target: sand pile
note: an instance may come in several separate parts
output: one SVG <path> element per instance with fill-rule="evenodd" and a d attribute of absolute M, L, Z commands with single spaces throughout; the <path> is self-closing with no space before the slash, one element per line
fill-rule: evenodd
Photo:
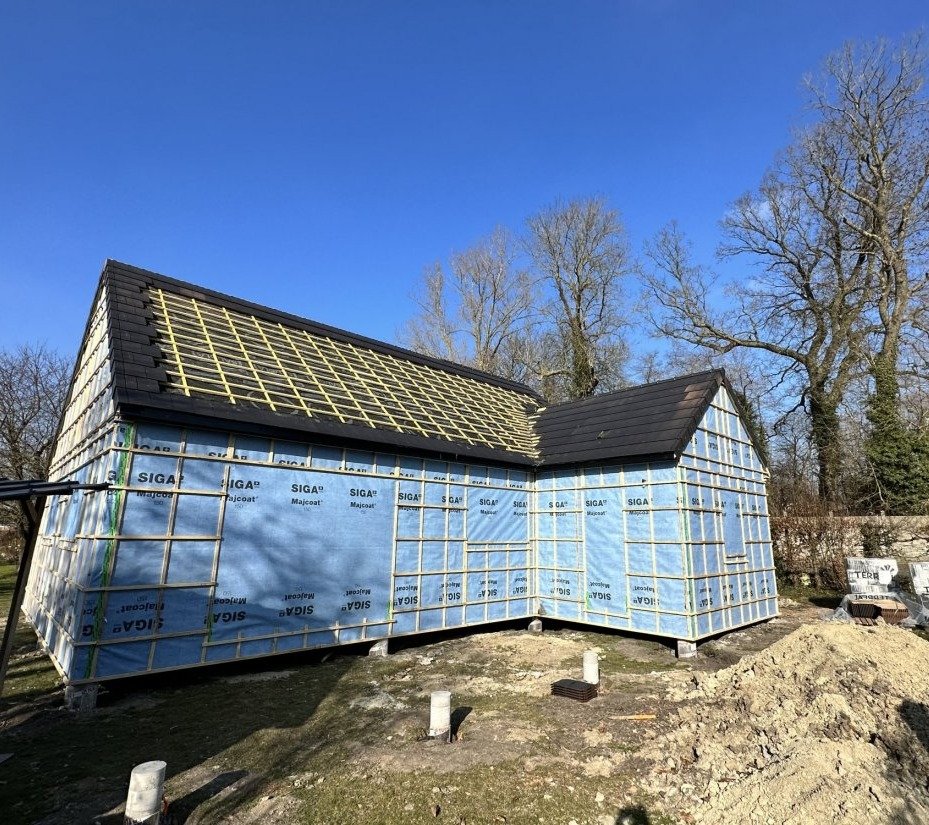
<path fill-rule="evenodd" d="M 929 824 L 929 644 L 910 632 L 889 626 L 861 627 L 843 622 L 804 626 L 767 649 L 717 673 L 699 675 L 676 696 L 688 703 L 679 713 L 678 727 L 652 744 L 644 754 L 659 765 L 647 790 L 657 793 L 686 820 L 704 823 L 889 823 L 911 825 Z"/>

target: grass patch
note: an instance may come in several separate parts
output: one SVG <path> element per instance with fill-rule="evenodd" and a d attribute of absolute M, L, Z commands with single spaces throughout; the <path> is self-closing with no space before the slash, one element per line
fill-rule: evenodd
<path fill-rule="evenodd" d="M 140 762 L 159 758 L 168 762 L 166 793 L 180 822 L 196 809 L 201 822 L 213 822 L 258 805 L 255 822 L 357 823 L 434 822 L 437 805 L 441 822 L 595 822 L 600 815 L 628 814 L 630 822 L 671 823 L 637 792 L 623 760 L 636 751 L 645 733 L 617 726 L 612 740 L 585 742 L 585 731 L 602 728 L 610 714 L 626 713 L 652 685 L 646 674 L 681 666 L 665 650 L 609 633 L 554 633 L 547 639 L 506 631 L 473 638 L 453 638 L 402 650 L 384 660 L 337 652 L 323 663 L 313 654 L 136 678 L 104 684 L 97 712 L 82 716 L 62 711 L 59 677 L 46 657 L 35 652 L 35 635 L 24 623 L 17 635 L 17 652 L 0 710 L 0 751 L 15 754 L 0 767 L 0 809 L 4 825 L 31 824 L 54 813 L 54 823 L 91 821 L 124 802 L 130 769 Z M 547 684 L 556 674 L 579 675 L 584 648 L 601 650 L 601 672 L 612 685 L 599 702 L 586 705 L 550 698 Z M 428 721 L 428 692 L 442 687 L 453 690 L 453 707 L 463 713 L 459 741 L 450 746 L 421 740 Z M 6 610 L 11 600 L 16 568 L 0 566 L 0 609 Z M 612 766 L 610 777 L 584 773 L 591 759 Z M 100 819 L 107 825 L 122 821 L 114 816 Z M 242 790 L 224 793 L 240 779 Z"/>
<path fill-rule="evenodd" d="M 244 805 L 284 799 L 297 806 L 283 818 L 268 817 L 268 822 L 351 823 L 368 821 L 388 824 L 431 821 L 437 804 L 445 821 L 493 822 L 537 822 L 540 815 L 548 822 L 586 821 L 622 810 L 629 777 L 587 777 L 578 767 L 564 768 L 565 747 L 581 728 L 599 723 L 599 709 L 568 703 L 568 716 L 547 710 L 546 701 L 501 691 L 486 695 L 455 695 L 453 699 L 468 702 L 472 716 L 464 722 L 465 742 L 450 746 L 417 741 L 429 707 L 422 690 L 401 679 L 412 662 L 339 656 L 323 664 L 285 665 L 294 669 L 230 679 L 226 675 L 176 674 L 174 679 L 139 678 L 111 688 L 94 714 L 44 713 L 0 736 L 0 750 L 16 754 L 0 768 L 0 808 L 8 825 L 33 822 L 55 810 L 65 818 L 80 799 L 97 801 L 96 815 L 118 805 L 124 798 L 131 766 L 155 757 L 168 762 L 168 794 L 177 815 L 186 817 L 196 805 L 202 821 L 215 821 Z M 490 732 L 514 726 L 541 731 L 530 747 L 533 757 L 551 765 L 527 771 L 523 757 L 490 764 L 466 761 L 495 747 Z M 219 775 L 259 777 L 244 796 L 212 798 L 194 788 L 181 794 L 171 780 L 198 768 L 206 769 L 199 789 Z M 354 701 L 384 694 L 409 701 L 408 708 L 359 709 Z M 358 756 L 376 751 L 391 756 L 399 769 L 379 768 Z M 442 672 L 423 668 L 423 676 L 454 682 Z M 411 759 L 437 769 L 415 769 L 403 764 Z M 296 778 L 308 774 L 314 781 L 302 782 Z M 651 825 L 664 821 L 651 814 Z"/>
<path fill-rule="evenodd" d="M 25 703 L 30 703 L 45 699 L 52 700 L 61 692 L 61 683 L 59 674 L 45 654 L 37 653 L 30 657 L 22 657 L 11 662 L 7 672 L 3 688 L 3 696 L 0 700 L 0 713 Z M 31 644 L 35 645 L 35 638 Z"/>
<path fill-rule="evenodd" d="M 639 821 L 659 825 L 669 825 L 674 821 L 646 811 L 645 807 L 627 803 L 616 790 L 618 778 L 567 777 L 542 770 L 527 773 L 521 763 L 511 762 L 469 770 L 463 774 L 420 772 L 407 776 L 379 773 L 358 777 L 340 776 L 329 778 L 300 793 L 306 804 L 303 822 L 321 825 L 338 825 L 362 822 L 374 822 L 390 825 L 435 821 L 447 822 L 506 823 L 593 821 L 600 815 L 638 810 L 645 816 Z"/>
<path fill-rule="evenodd" d="M 643 661 L 635 659 L 609 648 L 604 648 L 599 654 L 601 672 L 644 675 L 652 672 L 673 670 L 682 666 L 672 658 L 673 654 L 667 653 L 669 661 Z"/>
<path fill-rule="evenodd" d="M 103 698 L 99 711 L 83 716 L 59 713 L 33 720 L 0 737 L 0 749 L 16 754 L 1 767 L 0 808 L 13 816 L 5 822 L 31 822 L 50 811 L 63 808 L 78 788 L 101 792 L 102 810 L 121 802 L 132 766 L 154 758 L 167 761 L 169 778 L 205 762 L 213 768 L 250 770 L 272 781 L 290 772 L 302 754 L 325 747 L 339 734 L 325 725 L 326 713 L 319 715 L 320 724 L 304 729 L 350 665 L 347 658 L 334 662 L 305 668 L 283 678 L 255 681 L 230 682 L 219 677 L 203 678 L 179 688 L 165 686 L 120 697 Z"/>
<path fill-rule="evenodd" d="M 0 713 L 20 704 L 53 697 L 60 690 L 60 677 L 47 656 L 36 652 L 37 636 L 21 615 L 17 619 L 17 628 L 14 638 L 12 653 L 0 699 Z M 18 570 L 16 564 L 2 564 L 0 568 L 0 615 L 5 621 L 11 604 Z"/>
<path fill-rule="evenodd" d="M 825 587 L 816 588 L 811 586 L 806 587 L 797 585 L 778 583 L 778 597 L 787 598 L 802 604 L 807 604 L 817 607 L 833 609 L 838 607 L 845 593 Z"/>

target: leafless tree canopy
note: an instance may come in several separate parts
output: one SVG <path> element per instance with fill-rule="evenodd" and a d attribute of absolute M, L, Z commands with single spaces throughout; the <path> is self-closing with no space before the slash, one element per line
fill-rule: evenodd
<path fill-rule="evenodd" d="M 893 373 L 897 371 L 902 340 L 915 328 L 925 330 L 925 319 L 917 317 L 925 311 L 929 281 L 926 276 L 929 247 L 929 98 L 926 94 L 926 56 L 918 37 L 913 37 L 896 50 L 884 40 L 858 46 L 851 44 L 827 59 L 820 76 L 807 79 L 814 109 L 822 120 L 807 136 L 803 146 L 811 162 L 818 165 L 841 200 L 839 218 L 855 238 L 860 253 L 872 256 L 874 273 L 868 296 L 874 315 L 872 359 L 883 362 Z"/>
<path fill-rule="evenodd" d="M 647 303 L 653 323 L 665 335 L 720 354 L 740 349 L 757 350 L 771 356 L 771 368 L 784 382 L 799 381 L 801 402 L 809 409 L 820 466 L 820 494 L 834 497 L 840 456 L 839 406 L 860 362 L 870 258 L 854 251 L 854 244 L 844 226 L 827 209 L 815 210 L 811 204 L 828 205 L 834 193 L 824 175 L 816 174 L 793 152 L 786 154 L 781 167 L 767 175 L 759 189 L 738 199 L 724 221 L 726 240 L 720 251 L 726 256 L 745 256 L 757 263 L 749 276 L 725 285 L 725 303 L 712 298 L 716 281 L 710 273 L 691 262 L 689 246 L 680 229 L 673 224 L 661 231 L 645 252 L 653 265 L 644 278 L 651 298 Z"/>
<path fill-rule="evenodd" d="M 552 400 L 581 397 L 620 386 L 628 350 L 621 336 L 624 327 L 622 282 L 631 269 L 631 258 L 621 219 L 600 197 L 555 204 L 529 219 L 525 236 L 516 239 L 502 227 L 469 248 L 450 257 L 448 271 L 438 261 L 425 271 L 415 299 L 418 311 L 404 330 L 405 343 L 420 352 L 466 364 L 532 385 Z"/>
<path fill-rule="evenodd" d="M 33 346 L 25 345 L 15 350 L 0 352 L 0 476 L 12 479 L 47 479 L 54 438 L 69 386 L 71 371 L 71 361 L 40 345 Z M 0 526 L 19 525 L 19 511 L 14 507 L 7 506 L 0 510 Z"/>
<path fill-rule="evenodd" d="M 439 266 L 425 275 L 415 346 L 530 382 L 551 400 L 582 397 L 621 386 L 630 372 L 645 381 L 725 363 L 746 408 L 759 413 L 774 436 L 788 496 L 811 495 L 827 509 L 872 507 L 890 489 L 912 493 L 896 497 L 908 510 L 929 509 L 929 210 L 929 102 L 926 53 L 918 35 L 896 47 L 883 41 L 847 46 L 826 59 L 819 73 L 805 79 L 809 116 L 757 185 L 736 199 L 722 218 L 718 262 L 737 274 L 723 281 L 706 262 L 696 261 L 684 231 L 672 221 L 645 245 L 639 261 L 633 261 L 619 215 L 600 197 L 557 202 L 529 218 L 522 237 L 502 245 L 490 239 L 451 260 L 451 278 Z M 625 337 L 634 333 L 627 320 L 633 300 L 659 340 L 653 351 L 641 353 L 631 365 Z"/>
<path fill-rule="evenodd" d="M 527 271 L 518 267 L 512 237 L 505 228 L 497 228 L 493 233 L 466 250 L 452 254 L 449 275 L 438 261 L 424 272 L 420 287 L 414 297 L 419 313 L 407 324 L 404 334 L 409 347 L 433 356 L 465 364 L 515 380 L 525 380 L 527 376 L 527 338 L 534 313 L 531 281 Z"/>
<path fill-rule="evenodd" d="M 622 313 L 624 280 L 631 270 L 631 257 L 624 227 L 617 213 L 601 198 L 587 198 L 554 205 L 529 218 L 526 245 L 537 279 L 550 290 L 551 296 L 541 309 L 550 324 L 550 336 L 542 352 L 546 362 L 539 365 L 540 377 L 547 396 L 558 398 L 584 398 L 598 390 L 611 389 L 620 383 L 623 365 L 629 353 L 621 335 L 626 323 Z"/>
<path fill-rule="evenodd" d="M 70 361 L 40 345 L 34 346 L 24 345 L 12 352 L 0 352 L 0 475 L 14 479 L 47 478 L 53 440 L 68 389 L 72 366 Z"/>
<path fill-rule="evenodd" d="M 797 386 L 798 402 L 807 412 L 816 456 L 820 497 L 833 503 L 841 498 L 839 478 L 843 464 L 842 408 L 851 384 L 870 371 L 877 389 L 878 364 L 890 378 L 890 394 L 896 398 L 901 349 L 906 341 L 909 358 L 917 360 L 925 327 L 929 159 L 929 122 L 923 86 L 926 66 L 915 41 L 896 52 L 882 41 L 859 49 L 851 46 L 827 59 L 820 77 L 807 83 L 816 119 L 779 158 L 757 188 L 738 199 L 724 219 L 720 256 L 746 262 L 745 274 L 725 285 L 726 310 L 711 273 L 691 262 L 685 237 L 673 223 L 659 234 L 646 251 L 652 265 L 646 280 L 654 324 L 665 335 L 720 354 L 750 348 L 770 356 L 770 369 Z"/>

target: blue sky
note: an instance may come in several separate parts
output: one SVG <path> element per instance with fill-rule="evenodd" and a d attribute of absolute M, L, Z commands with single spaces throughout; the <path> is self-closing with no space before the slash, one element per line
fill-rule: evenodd
<path fill-rule="evenodd" d="M 425 264 L 467 246 L 499 223 L 519 227 L 528 215 L 557 199 L 601 193 L 622 211 L 635 250 L 668 221 L 677 219 L 706 259 L 719 241 L 718 223 L 730 202 L 756 183 L 803 114 L 802 76 L 847 39 L 897 38 L 929 22 L 926 2 L 705 2 L 670 0 L 598 2 L 128 2 L 6 3 L 0 17 L 0 348 L 40 340 L 66 353 L 76 350 L 103 260 L 111 257 L 374 337 L 391 341 L 412 310 L 410 295 Z"/>

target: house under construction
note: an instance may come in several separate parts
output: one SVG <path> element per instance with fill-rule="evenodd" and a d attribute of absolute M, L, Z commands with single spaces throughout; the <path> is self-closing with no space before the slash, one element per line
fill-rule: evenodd
<path fill-rule="evenodd" d="M 110 483 L 110 489 L 50 498 L 28 584 L 25 610 L 69 684 L 518 618 L 550 617 L 691 642 L 776 615 L 777 605 L 762 461 L 736 408 L 723 371 L 709 371 L 550 407 L 528 387 L 108 260 L 92 307 L 56 445 L 51 478 Z"/>

